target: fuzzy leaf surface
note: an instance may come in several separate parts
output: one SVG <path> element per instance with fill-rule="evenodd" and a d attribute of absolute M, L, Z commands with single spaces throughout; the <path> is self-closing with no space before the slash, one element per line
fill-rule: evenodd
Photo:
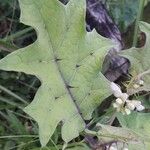
<path fill-rule="evenodd" d="M 0 69 L 10 71 L 17 71 L 37 76 L 41 82 L 41 86 L 38 90 L 32 103 L 23 110 L 34 118 L 37 122 L 39 126 L 39 135 L 42 146 L 45 146 L 54 132 L 58 124 L 62 121 L 62 137 L 65 142 L 68 142 L 79 135 L 85 128 L 85 120 L 91 119 L 93 110 L 107 97 L 111 94 L 109 87 L 109 83 L 101 73 L 103 61 L 108 51 L 113 45 L 109 40 L 99 35 L 94 31 L 90 33 L 87 33 L 85 27 L 85 21 L 86 1 L 82 0 L 78 1 L 72 0 L 65 6 L 57 0 L 19 0 L 21 11 L 21 22 L 32 27 L 36 30 L 38 38 L 37 38 L 36 42 L 29 46 L 18 50 L 10 54 L 0 61 Z"/>

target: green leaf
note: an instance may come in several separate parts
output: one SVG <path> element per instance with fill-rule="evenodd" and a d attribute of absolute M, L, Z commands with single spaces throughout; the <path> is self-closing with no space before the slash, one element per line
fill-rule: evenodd
<path fill-rule="evenodd" d="M 99 141 L 103 142 L 104 143 L 108 143 L 114 141 L 120 142 L 123 143 L 128 143 L 126 144 L 133 143 L 137 143 L 135 144 L 141 143 L 141 137 L 137 134 L 131 130 L 125 127 L 116 127 L 108 125 L 104 125 L 99 123 L 97 125 L 98 131 L 94 131 L 86 130 L 88 134 L 94 135 L 98 137 Z"/>
<path fill-rule="evenodd" d="M 132 77 L 131 82 L 129 87 L 128 88 L 128 93 L 133 94 L 140 91 L 150 91 L 150 58 L 149 60 L 150 54 L 150 24 L 144 22 L 140 22 L 140 27 L 141 31 L 145 33 L 146 37 L 146 42 L 144 46 L 140 48 L 136 48 L 134 47 L 130 49 L 124 51 L 120 54 L 122 55 L 130 60 L 131 64 L 130 73 L 131 71 Z M 139 79 L 142 79 L 144 82 L 144 86 L 138 87 L 140 88 L 135 88 L 133 87 Z"/>
<path fill-rule="evenodd" d="M 26 131 L 25 127 L 21 122 L 14 114 L 9 111 L 7 111 L 8 115 L 7 114 L 7 119 L 11 127 L 15 132 L 13 133 L 19 134 L 28 135 L 29 134 L 28 131 Z"/>
<path fill-rule="evenodd" d="M 77 145 L 73 147 L 67 148 L 64 150 L 92 150 L 85 144 L 81 144 L 83 145 Z M 44 148 L 35 148 L 31 150 L 56 150 L 56 148 L 52 147 L 46 147 Z"/>
<path fill-rule="evenodd" d="M 122 31 L 123 32 L 125 32 L 130 25 L 135 21 L 138 11 L 139 5 L 140 0 L 124 0 L 115 2 L 117 1 L 115 0 L 109 0 L 107 3 L 108 7 L 110 11 L 110 13 L 114 19 L 116 23 Z"/>
<path fill-rule="evenodd" d="M 127 116 L 127 115 L 125 116 L 121 114 L 118 114 L 118 115 L 117 119 L 118 117 L 120 124 L 124 127 L 126 127 L 133 130 L 135 132 L 143 139 L 143 144 L 139 145 L 132 145 L 132 144 L 129 146 L 131 150 L 135 150 L 139 149 L 142 150 L 146 150 L 150 149 L 150 117 L 149 119 L 150 114 L 148 113 L 139 113 L 135 112 L 137 113 L 132 113 L 132 114 Z M 140 149 L 139 147 L 140 145 Z"/>
<path fill-rule="evenodd" d="M 23 72 L 37 76 L 41 82 L 41 86 L 38 90 L 34 99 L 30 105 L 25 108 L 25 112 L 34 118 L 38 122 L 40 139 L 42 146 L 45 146 L 54 132 L 58 124 L 62 121 L 62 138 L 66 143 L 78 136 L 86 127 L 84 120 L 88 120 L 92 118 L 92 113 L 97 106 L 107 97 L 111 94 L 109 87 L 109 81 L 103 76 L 101 72 L 103 61 L 108 51 L 113 45 L 109 40 L 99 35 L 94 31 L 90 33 L 86 33 L 85 21 L 86 1 L 82 0 L 78 1 L 72 0 L 65 6 L 57 0 L 19 0 L 21 9 L 21 22 L 32 27 L 36 30 L 38 37 L 36 42 L 25 48 L 15 51 L 0 61 L 0 69 L 11 71 L 16 71 Z"/>
<path fill-rule="evenodd" d="M 70 148 L 65 149 L 67 150 L 91 150 L 88 146 L 84 145 L 82 146 L 77 146 Z"/>

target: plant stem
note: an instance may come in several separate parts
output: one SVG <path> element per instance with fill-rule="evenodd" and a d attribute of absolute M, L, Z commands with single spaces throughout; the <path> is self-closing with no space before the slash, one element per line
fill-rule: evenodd
<path fill-rule="evenodd" d="M 143 12 L 145 1 L 146 0 L 139 0 L 139 11 L 138 11 L 136 20 L 134 32 L 133 45 L 131 46 L 136 47 L 137 43 L 139 28 L 139 22 L 141 19 Z"/>
<path fill-rule="evenodd" d="M 21 102 L 25 104 L 28 104 L 28 102 L 19 96 L 9 90 L 1 85 L 0 86 L 0 90 L 1 90 L 13 97 L 17 99 Z"/>
<path fill-rule="evenodd" d="M 20 105 L 10 100 L 0 96 L 0 101 L 4 102 L 12 106 L 17 107 L 22 110 L 24 108 L 20 106 L 18 106 Z"/>
<path fill-rule="evenodd" d="M 33 28 L 31 27 L 27 27 L 29 28 L 26 28 L 16 33 L 6 37 L 6 38 L 3 39 L 3 40 L 8 42 L 15 39 L 20 37 L 25 34 L 31 31 L 33 31 Z"/>
<path fill-rule="evenodd" d="M 39 136 L 37 135 L 11 135 L 7 136 L 0 136 L 0 139 L 4 139 L 13 138 L 37 138 Z"/>
<path fill-rule="evenodd" d="M 124 18 L 125 20 L 125 3 L 126 5 L 125 0 L 121 0 L 121 9 L 122 7 L 121 12 L 122 14 L 121 19 L 122 17 L 121 24 L 121 30 L 124 31 L 125 29 Z"/>
<path fill-rule="evenodd" d="M 11 44 L 3 40 L 0 40 L 0 49 L 4 51 L 11 52 L 17 49 L 18 49 L 18 47 Z"/>
<path fill-rule="evenodd" d="M 115 112 L 110 119 L 109 125 L 112 125 L 116 118 L 116 113 L 118 112 Z"/>

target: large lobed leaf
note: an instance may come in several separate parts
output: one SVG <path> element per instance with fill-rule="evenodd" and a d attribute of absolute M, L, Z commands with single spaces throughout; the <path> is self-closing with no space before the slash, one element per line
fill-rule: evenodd
<path fill-rule="evenodd" d="M 94 31 L 88 34 L 85 29 L 85 19 L 86 1 L 82 0 L 78 1 L 72 0 L 65 6 L 57 0 L 19 0 L 21 9 L 21 22 L 32 27 L 36 30 L 38 37 L 37 41 L 28 47 L 15 51 L 0 61 L 0 69 L 11 71 L 16 71 L 23 72 L 37 76 L 40 80 L 42 84 L 38 90 L 34 99 L 30 105 L 25 108 L 25 112 L 32 116 L 38 123 L 39 127 L 39 135 L 42 146 L 46 145 L 58 124 L 62 121 L 62 137 L 65 142 L 68 142 L 79 135 L 80 132 L 84 130 L 86 126 L 84 120 L 89 120 L 91 118 L 93 110 L 107 97 L 111 94 L 109 87 L 109 83 L 101 73 L 102 66 L 104 58 L 110 48 L 113 46 L 109 40 L 100 36 Z"/>

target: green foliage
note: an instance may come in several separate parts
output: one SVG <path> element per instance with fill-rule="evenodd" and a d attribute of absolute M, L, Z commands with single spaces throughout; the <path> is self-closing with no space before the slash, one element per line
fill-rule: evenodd
<path fill-rule="evenodd" d="M 138 12 L 139 4 L 139 0 L 121 0 L 116 2 L 116 0 L 108 0 L 108 7 L 112 16 L 117 24 L 123 32 L 125 32 L 128 26 L 132 24 L 135 20 Z"/>
<path fill-rule="evenodd" d="M 139 8 L 140 2 L 144 1 L 142 0 L 122 0 L 118 1 L 114 0 L 107 0 L 107 6 L 110 14 L 119 28 L 122 32 L 126 32 L 128 28 L 128 27 L 132 26 L 136 19 L 139 12 Z M 145 4 L 145 8 L 148 5 L 149 1 L 150 0 L 144 0 Z M 149 18 L 148 16 L 147 18 Z"/>
<path fill-rule="evenodd" d="M 98 123 L 97 126 L 96 130 L 98 131 L 94 131 L 86 130 L 87 133 L 93 135 L 98 137 L 96 138 L 100 139 L 98 140 L 104 143 L 112 143 L 110 142 L 115 141 L 126 144 L 133 144 L 133 143 L 137 144 L 141 144 L 143 141 L 143 137 L 138 134 L 130 129 L 129 130 L 126 126 L 120 127 L 114 127 L 109 125 L 105 125 Z M 118 147 L 119 150 L 123 148 L 121 147 L 123 146 L 118 144 L 118 146 L 122 146 L 119 148 Z"/>
<path fill-rule="evenodd" d="M 29 133 L 25 130 L 24 124 L 23 126 L 22 124 L 16 116 L 9 111 L 7 112 L 8 114 L 8 116 L 6 117 L 11 126 L 11 127 L 14 131 L 14 133 L 19 134 L 24 134 L 25 135 Z"/>
<path fill-rule="evenodd" d="M 150 39 L 150 24 L 144 22 L 140 22 L 140 30 L 146 35 L 146 39 L 144 47 L 138 48 L 133 47 L 127 50 L 122 52 L 121 55 L 129 59 L 131 63 L 130 71 L 131 75 L 131 79 L 129 84 L 127 87 L 127 92 L 130 94 L 134 94 L 141 91 L 150 91 L 150 62 L 149 58 L 150 54 L 150 47 L 149 43 Z M 143 150 L 148 149 L 150 148 L 150 132 L 149 134 L 150 129 L 150 125 L 149 113 L 132 113 L 131 115 L 127 116 L 122 116 L 120 113 L 118 116 L 119 121 L 122 126 L 125 127 L 129 128 L 136 132 L 138 134 L 143 137 L 144 141 L 139 145 L 130 144 L 129 147 L 129 149 L 134 150 L 139 149 Z M 143 85 L 140 86 L 135 88 L 134 84 L 139 84 L 137 83 L 141 80 L 144 81 Z"/>
<path fill-rule="evenodd" d="M 90 148 L 85 145 L 81 146 L 77 146 L 72 148 L 65 149 L 68 150 L 90 150 Z"/>
<path fill-rule="evenodd" d="M 12 51 L 30 43 L 35 40 L 36 36 L 33 37 L 34 32 L 33 28 L 35 29 L 38 37 L 36 42 L 29 46 L 12 53 L 5 58 L 0 63 L 1 70 L 24 72 L 24 73 L 7 72 L 1 71 L 0 74 L 0 105 L 0 115 L 1 119 L 0 132 L 0 149 L 9 150 L 7 149 L 28 150 L 55 150 L 62 149 L 64 143 L 60 136 L 62 135 L 63 140 L 67 142 L 76 137 L 85 129 L 85 120 L 91 119 L 93 114 L 93 119 L 89 122 L 91 129 L 81 134 L 86 137 L 90 135 L 99 137 L 97 146 L 105 144 L 108 146 L 113 141 L 117 141 L 117 148 L 122 149 L 129 146 L 129 150 L 135 150 L 139 149 L 144 150 L 150 148 L 149 125 L 149 113 L 133 113 L 129 116 L 125 116 L 118 114 L 119 125 L 115 118 L 115 110 L 110 105 L 111 98 L 106 102 L 92 114 L 95 108 L 107 97 L 111 95 L 109 88 L 109 83 L 100 72 L 104 58 L 111 46 L 110 41 L 100 36 L 94 31 L 91 33 L 86 33 L 85 28 L 85 0 L 76 1 L 72 0 L 65 6 L 58 2 L 58 0 L 20 0 L 21 12 L 21 21 L 25 24 L 18 23 L 18 17 L 19 7 L 15 0 L 0 0 L 0 5 L 8 9 L 2 9 L 3 14 L 0 18 L 3 22 L 0 37 L 5 38 L 0 41 L 0 50 L 2 50 L 0 57 L 3 58 L 7 53 Z M 150 25 L 141 21 L 140 29 L 146 34 L 146 44 L 141 48 L 132 48 L 125 51 L 121 54 L 130 60 L 131 64 L 130 72 L 132 76 L 130 82 L 127 86 L 127 93 L 131 95 L 140 91 L 150 91 L 149 82 L 150 82 L 149 75 L 149 58 L 150 54 L 149 49 L 149 45 Z M 138 0 L 123 0 L 119 1 L 113 0 L 108 0 L 107 3 L 114 19 L 122 31 L 126 31 L 127 27 L 133 23 L 137 15 L 138 7 Z M 44 145 L 48 142 L 47 147 L 40 148 L 38 136 L 37 124 L 29 117 L 22 112 L 22 108 L 26 106 L 28 102 L 33 96 L 39 84 L 35 86 L 34 83 L 38 81 L 37 77 L 41 80 L 41 85 L 32 103 L 24 109 L 31 116 L 38 122 L 41 143 Z M 80 136 L 69 143 L 66 150 L 89 150 L 90 148 L 85 144 L 82 136 Z M 132 99 L 143 99 L 142 105 L 146 107 L 146 111 L 149 111 L 149 106 L 148 99 L 145 100 L 142 92 L 140 97 L 135 97 Z M 140 80 L 144 80 L 144 86 L 142 85 L 137 88 L 134 86 Z M 24 44 L 24 39 L 32 36 L 33 39 Z M 25 82 L 24 86 L 19 86 L 18 81 Z M 98 129 L 94 126 L 98 122 L 100 122 Z M 8 27 L 5 28 L 5 23 L 8 23 Z M 112 124 L 120 127 L 111 127 Z M 145 6 L 149 0 L 145 0 Z M 24 24 L 29 25 L 27 28 Z"/>
<path fill-rule="evenodd" d="M 148 113 L 132 113 L 131 115 L 127 116 L 123 116 L 120 114 L 118 114 L 118 118 L 120 123 L 123 127 L 126 127 L 131 129 L 141 136 L 144 140 L 143 143 L 139 144 L 133 144 L 129 145 L 129 149 L 134 150 L 140 149 L 141 150 L 148 150 L 150 147 L 150 117 L 149 119 L 150 114 Z"/>
<path fill-rule="evenodd" d="M 14 0 L 7 0 L 3 1 L 5 0 L 0 0 L 0 4 L 3 5 L 12 5 L 13 1 Z"/>
<path fill-rule="evenodd" d="M 150 24 L 144 22 L 140 22 L 140 27 L 141 31 L 145 33 L 146 37 L 146 42 L 144 46 L 140 48 L 137 48 L 133 47 L 129 49 L 122 52 L 121 55 L 122 55 L 130 60 L 131 64 L 130 73 L 131 71 L 132 78 L 130 83 L 128 87 L 128 93 L 134 94 L 135 93 L 139 91 L 150 91 L 150 58 L 149 60 L 150 52 L 150 43 L 149 45 L 150 37 Z M 144 85 L 138 88 L 134 88 L 134 84 L 137 84 L 138 81 L 142 79 L 144 81 Z"/>
<path fill-rule="evenodd" d="M 133 131 L 126 128 L 119 127 L 115 127 L 107 125 L 98 124 L 98 125 L 100 129 L 98 132 L 99 136 L 97 137 L 101 140 L 102 139 L 106 141 L 106 142 L 110 142 L 114 140 L 114 141 L 118 141 L 128 143 L 136 142 L 140 142 L 141 139 L 140 139 L 139 135 L 135 134 Z"/>
<path fill-rule="evenodd" d="M 32 103 L 24 109 L 30 115 L 38 122 L 40 139 L 42 146 L 45 146 L 54 132 L 57 125 L 62 121 L 62 137 L 65 142 L 68 142 L 79 135 L 79 133 L 85 129 L 85 124 L 84 120 L 88 120 L 92 118 L 92 113 L 97 106 L 107 97 L 111 94 L 109 87 L 109 83 L 106 79 L 100 72 L 102 68 L 103 61 L 108 51 L 112 46 L 111 42 L 97 34 L 95 31 L 88 33 L 85 30 L 85 0 L 76 1 L 72 0 L 65 6 L 56 0 L 47 1 L 47 0 L 39 1 L 41 0 L 20 0 L 21 14 L 21 22 L 32 27 L 37 31 L 38 37 L 37 41 L 31 45 L 22 49 L 15 51 L 0 61 L 0 69 L 10 71 L 17 71 L 37 76 L 40 80 L 42 84 L 37 93 Z"/>
<path fill-rule="evenodd" d="M 90 150 L 90 148 L 84 144 L 79 145 L 81 146 L 76 145 L 74 146 L 69 147 L 71 148 L 66 148 L 66 150 Z M 45 147 L 43 148 L 35 148 L 31 150 L 56 150 L 56 148 L 52 147 Z"/>

